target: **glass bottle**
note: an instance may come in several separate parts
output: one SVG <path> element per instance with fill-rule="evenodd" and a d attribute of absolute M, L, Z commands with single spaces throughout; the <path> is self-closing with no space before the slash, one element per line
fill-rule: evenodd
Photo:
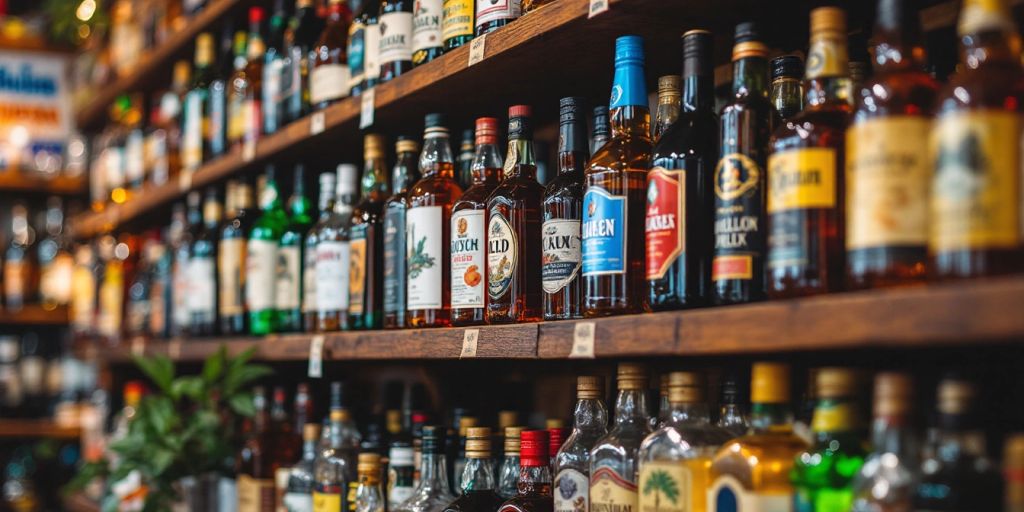
<path fill-rule="evenodd" d="M 261 99 L 262 105 L 262 133 L 271 134 L 277 131 L 284 123 L 284 103 L 283 78 L 285 70 L 285 33 L 287 21 L 287 14 L 284 0 L 274 0 L 273 8 L 268 25 L 266 48 L 263 58 L 262 91 Z"/>
<path fill-rule="evenodd" d="M 592 135 L 590 143 L 590 154 L 593 155 L 607 143 L 610 137 L 611 129 L 609 119 L 609 110 L 607 106 L 601 105 L 594 107 L 592 117 Z"/>
<path fill-rule="evenodd" d="M 712 37 L 710 32 L 703 30 L 690 30 L 683 35 L 683 107 L 679 118 L 661 137 L 653 152 L 651 172 L 647 176 L 646 221 L 645 225 L 647 306 L 653 310 L 673 309 L 704 304 L 710 297 L 710 266 L 713 253 L 713 234 L 709 220 L 714 218 L 713 174 L 718 155 L 718 119 L 714 112 Z"/>
<path fill-rule="evenodd" d="M 218 321 L 217 302 L 218 297 L 216 264 L 217 258 L 218 234 L 222 213 L 221 205 L 218 199 L 218 191 L 216 187 L 207 187 L 203 205 L 202 228 L 191 242 L 188 267 L 188 274 L 190 283 L 188 295 L 188 305 L 190 321 L 189 332 L 191 336 L 208 336 L 216 334 Z"/>
<path fill-rule="evenodd" d="M 383 248 L 383 204 L 390 195 L 385 158 L 385 141 L 383 136 L 376 134 L 367 134 L 364 139 L 364 167 L 361 200 L 353 210 L 350 232 L 349 309 L 349 326 L 354 329 L 379 329 L 382 324 L 382 302 L 383 272 L 379 265 Z"/>
<path fill-rule="evenodd" d="M 252 427 L 240 451 L 237 464 L 237 510 L 270 510 L 274 508 L 274 471 L 271 465 L 273 454 L 272 438 L 268 433 L 269 420 L 266 397 L 262 386 L 254 390 L 255 415 L 252 421 Z"/>
<path fill-rule="evenodd" d="M 506 501 L 498 508 L 498 512 L 552 512 L 553 508 L 552 489 L 548 444 L 549 439 L 548 432 L 543 430 L 531 430 L 521 432 L 521 461 L 516 495 Z"/>
<path fill-rule="evenodd" d="M 475 15 L 475 34 L 477 37 L 494 31 L 520 17 L 521 13 L 521 0 L 495 0 L 487 2 L 480 1 L 476 2 Z"/>
<path fill-rule="evenodd" d="M 503 179 L 487 200 L 486 272 L 487 288 L 487 322 L 491 324 L 539 321 L 543 316 L 541 278 L 542 247 L 541 240 L 541 205 L 545 188 L 537 182 L 537 169 L 533 145 L 533 130 L 530 106 L 516 105 L 509 108 L 508 150 L 504 166 Z"/>
<path fill-rule="evenodd" d="M 36 246 L 37 259 L 40 271 L 39 298 L 45 310 L 52 310 L 59 306 L 65 306 L 71 301 L 74 260 L 68 248 L 68 239 L 64 232 L 64 219 L 63 202 L 60 197 L 53 196 L 47 199 L 45 215 L 45 236 Z"/>
<path fill-rule="evenodd" d="M 350 78 L 347 53 L 347 38 L 349 31 L 349 14 L 343 0 L 328 0 L 329 13 L 324 28 L 313 48 L 315 57 L 310 70 L 310 102 L 313 110 L 321 110 L 350 94 Z"/>
<path fill-rule="evenodd" d="M 413 447 L 407 441 L 395 441 L 389 450 L 388 495 L 388 502 L 392 507 L 407 501 L 414 493 L 414 475 L 415 471 Z"/>
<path fill-rule="evenodd" d="M 618 396 L 616 400 L 613 426 L 605 436 L 598 440 L 590 455 L 590 507 L 593 512 L 610 512 L 616 510 L 636 510 L 638 505 L 637 480 L 637 456 L 641 443 L 651 431 L 646 403 L 646 393 L 647 381 L 646 370 L 642 365 L 631 363 L 619 363 L 617 371 Z"/>
<path fill-rule="evenodd" d="M 486 427 L 471 427 L 467 429 L 465 454 L 467 458 L 465 466 L 461 474 L 460 496 L 444 508 L 444 512 L 495 512 L 504 500 L 496 492 L 496 480 L 494 474 L 494 467 L 491 456 L 491 429 Z"/>
<path fill-rule="evenodd" d="M 451 210 L 463 193 L 454 179 L 454 161 L 449 142 L 449 135 L 443 114 L 427 114 L 425 121 L 424 147 L 418 163 L 423 177 L 411 187 L 408 193 L 406 218 L 407 256 L 407 305 L 406 322 L 411 327 L 427 327 L 448 326 L 450 322 L 450 287 L 443 285 L 450 280 L 450 262 L 445 253 L 451 242 Z"/>
<path fill-rule="evenodd" d="M 886 372 L 876 375 L 874 394 L 874 419 L 872 429 L 872 451 L 865 461 L 853 484 L 852 512 L 887 512 L 910 511 L 912 507 L 912 498 L 919 479 L 919 444 L 910 422 L 913 404 L 912 380 L 907 374 Z"/>
<path fill-rule="evenodd" d="M 246 248 L 246 302 L 249 315 L 250 334 L 261 335 L 275 332 L 276 309 L 275 294 L 276 276 L 278 272 L 278 245 L 288 221 L 280 202 L 273 164 L 268 164 L 261 179 L 259 195 L 261 215 L 254 222 L 250 231 Z"/>
<path fill-rule="evenodd" d="M 463 472 L 468 460 L 467 452 L 468 432 L 470 428 L 478 427 L 479 422 L 479 418 L 461 415 L 452 423 L 458 425 L 457 435 L 452 435 L 451 429 L 449 432 L 449 445 L 446 449 L 448 460 L 453 461 L 450 476 L 451 486 L 455 493 L 461 495 L 463 484 L 462 480 Z M 453 412 L 459 413 L 459 408 Z"/>
<path fill-rule="evenodd" d="M 381 27 L 379 21 L 379 17 L 381 0 L 365 0 L 363 11 L 362 21 L 366 28 L 366 35 L 363 54 L 364 78 L 360 86 L 363 91 L 370 89 L 380 82 L 381 71 L 380 54 Z"/>
<path fill-rule="evenodd" d="M 554 483 L 554 512 L 572 512 L 589 510 L 590 451 L 599 439 L 607 433 L 608 412 L 603 402 L 604 394 L 604 381 L 603 377 L 587 376 L 578 376 L 577 381 L 577 402 L 574 409 L 573 430 L 562 446 L 556 453 L 553 461 Z"/>
<path fill-rule="evenodd" d="M 660 139 L 662 135 L 679 117 L 681 109 L 681 79 L 680 75 L 666 75 L 658 78 L 658 103 L 655 114 L 655 122 L 653 126 L 652 142 L 656 144 Z"/>
<path fill-rule="evenodd" d="M 1003 471 L 1005 479 L 1004 512 L 1019 512 L 1024 511 L 1024 437 L 1020 434 L 1009 435 L 1004 444 Z"/>
<path fill-rule="evenodd" d="M 720 407 L 719 415 L 716 424 L 720 427 L 731 433 L 734 438 L 744 436 L 748 431 L 750 426 L 748 418 L 740 399 L 740 395 L 739 382 L 735 375 L 727 375 L 723 381 L 721 386 Z"/>
<path fill-rule="evenodd" d="M 184 97 L 181 150 L 181 172 L 194 172 L 212 155 L 204 128 L 209 122 L 209 89 L 214 79 L 214 45 L 213 36 L 207 32 L 197 35 L 191 87 Z"/>
<path fill-rule="evenodd" d="M 846 135 L 846 213 L 847 225 L 846 248 L 846 281 L 849 288 L 858 289 L 918 282 L 925 278 L 928 231 L 928 200 L 931 171 L 928 148 L 938 84 L 923 68 L 925 56 L 920 40 L 920 29 L 916 5 L 908 0 L 879 0 L 874 30 L 875 75 L 855 91 L 856 108 Z"/>
<path fill-rule="evenodd" d="M 254 151 L 256 142 L 262 134 L 263 124 L 263 82 L 262 84 L 264 58 L 266 49 L 262 30 L 265 13 L 264 9 L 260 7 L 251 7 L 249 14 L 250 27 L 246 47 L 246 54 L 247 62 L 245 68 L 245 73 L 248 83 L 244 90 L 244 95 L 242 113 L 243 118 L 242 122 L 243 130 L 241 142 L 243 146 L 243 152 L 250 153 Z"/>
<path fill-rule="evenodd" d="M 801 78 L 804 74 L 804 64 L 800 57 L 793 55 L 782 55 L 771 60 L 771 82 L 770 101 L 773 107 L 772 126 L 773 130 L 783 125 L 803 110 L 804 90 Z"/>
<path fill-rule="evenodd" d="M 376 19 L 378 11 L 369 12 L 369 4 L 376 3 L 363 0 L 350 0 L 348 7 L 353 14 L 352 20 L 348 27 L 346 43 L 347 64 L 349 73 L 349 81 L 350 95 L 355 96 L 360 95 L 364 89 L 364 82 L 366 82 L 365 63 L 367 50 L 367 20 L 370 16 Z"/>
<path fill-rule="evenodd" d="M 239 31 L 235 33 L 233 71 L 227 84 L 226 99 L 226 145 L 225 150 L 229 149 L 236 150 L 241 147 L 245 132 L 245 124 L 247 120 L 245 99 L 251 84 L 251 77 L 247 75 L 247 48 L 248 40 L 245 31 Z M 250 18 L 254 15 L 250 9 Z M 260 9 L 258 6 L 251 9 Z"/>
<path fill-rule="evenodd" d="M 957 30 L 960 37 L 960 65 L 938 97 L 936 122 L 932 134 L 930 160 L 935 163 L 931 186 L 929 251 L 932 275 L 941 279 L 985 276 L 1019 272 L 1024 266 L 1021 222 L 1021 140 L 1016 134 L 1020 131 L 1022 104 L 1021 42 L 1007 1 L 971 1 L 963 2 Z"/>
<path fill-rule="evenodd" d="M 348 510 L 347 501 L 348 484 L 352 481 L 354 474 L 353 462 L 349 448 L 345 445 L 344 432 L 344 411 L 336 405 L 332 405 L 329 420 L 328 442 L 327 447 L 318 454 L 314 463 L 314 488 L 312 494 L 313 512 L 340 512 Z"/>
<path fill-rule="evenodd" d="M 244 181 L 227 183 L 227 219 L 221 231 L 218 252 L 219 293 L 218 306 L 220 320 L 221 334 L 228 335 L 248 334 L 248 314 L 245 302 L 247 237 L 257 213 L 252 207 L 252 192 L 251 185 Z"/>
<path fill-rule="evenodd" d="M 172 337 L 183 336 L 187 335 L 191 321 L 187 300 L 189 283 L 188 278 L 188 261 L 194 223 L 201 222 L 201 215 L 198 211 L 198 204 L 194 204 L 199 198 L 199 193 L 194 191 L 187 194 L 185 206 L 180 203 L 176 204 L 172 213 L 171 225 L 169 229 L 172 258 L 171 280 L 171 313 L 169 333 Z M 97 248 L 97 255 L 101 256 L 102 243 L 105 239 L 101 238 Z M 98 274 L 97 279 L 97 287 L 101 280 Z"/>
<path fill-rule="evenodd" d="M 583 111 L 585 100 L 579 97 L 567 97 L 560 100 L 558 163 L 559 167 L 558 175 L 546 185 L 543 203 L 541 282 L 543 291 L 544 320 L 581 318 L 582 285 L 580 277 L 581 257 L 581 233 L 583 177 L 589 156 L 585 115 Z"/>
<path fill-rule="evenodd" d="M 463 131 L 460 146 L 458 160 L 458 171 L 457 180 L 460 186 L 465 190 L 472 186 L 473 182 L 473 165 L 475 158 L 475 134 L 473 129 L 467 129 Z"/>
<path fill-rule="evenodd" d="M 313 508 L 312 494 L 314 489 L 314 464 L 317 456 L 316 445 L 320 435 L 320 425 L 316 423 L 306 423 L 303 428 L 303 440 L 302 457 L 300 461 L 289 469 L 287 485 L 283 500 L 284 507 L 289 512 L 312 512 Z"/>
<path fill-rule="evenodd" d="M 449 488 L 444 451 L 445 430 L 441 427 L 427 424 L 422 430 L 421 459 L 418 484 L 412 496 L 404 502 L 389 507 L 391 512 L 427 512 L 440 510 L 456 499 Z"/>
<path fill-rule="evenodd" d="M 504 451 L 500 465 L 498 469 L 498 482 L 497 493 L 504 499 L 510 499 L 516 495 L 517 491 L 517 484 L 520 472 L 521 433 L 524 431 L 523 427 L 515 426 L 506 426 L 504 429 Z"/>
<path fill-rule="evenodd" d="M 844 134 L 851 110 L 846 50 L 846 14 L 837 7 L 823 7 L 811 10 L 811 39 L 809 59 L 814 65 L 806 70 L 806 108 L 774 132 L 770 142 L 771 152 L 768 161 L 767 207 L 769 231 L 766 275 L 769 296 L 776 299 L 812 295 L 838 290 L 842 283 L 844 268 Z"/>
<path fill-rule="evenodd" d="M 19 202 L 12 207 L 11 222 L 11 238 L 4 255 L 3 264 L 3 277 L 4 305 L 8 310 L 17 311 L 34 301 L 38 283 L 38 270 L 32 248 L 35 236 L 34 231 L 29 224 L 27 207 L 23 203 Z"/>
<path fill-rule="evenodd" d="M 582 266 L 584 286 L 583 310 L 586 317 L 639 312 L 642 307 L 644 247 L 637 242 L 643 238 L 644 222 L 643 211 L 646 193 L 646 179 L 652 152 L 650 137 L 650 120 L 643 69 L 642 39 L 638 36 L 623 36 L 616 39 L 615 77 L 610 107 L 612 138 L 593 153 L 584 178 L 584 203 L 585 219 L 582 225 Z"/>
<path fill-rule="evenodd" d="M 441 56 L 444 51 L 442 33 L 443 0 L 416 0 L 413 7 L 412 32 L 412 66 L 420 66 Z"/>
<path fill-rule="evenodd" d="M 768 100 L 767 67 L 767 47 L 761 42 L 757 28 L 753 23 L 741 23 L 736 27 L 733 51 L 733 70 L 732 101 L 722 109 L 719 128 L 720 140 L 719 159 L 712 177 L 714 196 L 714 254 L 710 269 L 714 304 L 725 304 L 751 302 L 764 299 L 765 211 L 766 182 L 764 172 L 766 166 L 768 141 L 771 133 L 772 107 Z"/>
<path fill-rule="evenodd" d="M 317 234 L 317 259 L 315 269 L 316 277 L 317 332 L 337 331 L 347 327 L 348 321 L 350 271 L 350 233 L 349 228 L 354 204 L 357 198 L 355 185 L 358 174 L 357 168 L 351 164 L 340 164 L 337 169 L 338 176 L 335 199 L 330 205 L 332 213 L 315 227 Z"/>
<path fill-rule="evenodd" d="M 446 52 L 468 43 L 474 37 L 474 19 L 475 13 L 473 0 L 444 0 L 442 6 L 442 33 L 443 45 Z"/>
<path fill-rule="evenodd" d="M 671 408 L 669 401 L 669 374 L 665 373 L 660 376 L 658 391 L 659 399 L 657 409 L 657 416 L 652 416 L 651 421 L 652 430 L 656 430 L 662 426 L 668 421 Z"/>
<path fill-rule="evenodd" d="M 419 143 L 406 137 L 399 136 L 396 145 L 396 162 L 393 170 L 392 181 L 393 195 L 387 199 L 384 205 L 383 276 L 382 294 L 383 324 L 384 328 L 400 328 L 406 326 L 406 212 L 408 207 L 407 196 L 412 185 L 419 181 L 420 176 L 418 166 Z"/>
<path fill-rule="evenodd" d="M 458 326 L 481 324 L 485 322 L 486 266 L 486 216 L 487 200 L 503 178 L 503 159 L 497 147 L 497 119 L 486 117 L 476 119 L 476 149 L 472 164 L 472 182 L 452 208 L 450 257 L 451 261 L 451 283 L 452 324 Z"/>
<path fill-rule="evenodd" d="M 386 82 L 411 70 L 413 66 L 413 47 L 414 31 L 413 14 L 414 2 L 410 0 L 383 0 L 380 4 L 380 15 L 379 20 L 381 33 L 379 42 L 380 82 Z"/>
<path fill-rule="evenodd" d="M 315 253 L 312 258 L 304 254 L 305 250 L 304 240 L 313 223 L 313 208 L 305 192 L 305 166 L 298 162 L 294 169 L 294 180 L 292 192 L 287 204 L 288 210 L 287 224 L 279 239 L 278 250 L 278 261 L 274 294 L 276 314 L 275 332 L 299 332 L 303 330 L 303 311 L 302 303 L 305 292 L 303 286 L 307 280 L 307 274 L 312 274 L 312 266 L 304 266 L 307 261 L 315 262 Z"/>
<path fill-rule="evenodd" d="M 384 512 L 386 507 L 381 482 L 381 456 L 376 453 L 360 453 L 357 460 L 358 484 L 355 495 L 355 512 Z"/>
<path fill-rule="evenodd" d="M 238 33 L 242 36 L 236 41 L 233 27 L 233 23 L 225 23 L 221 34 L 217 69 L 209 84 L 208 93 L 208 104 L 203 106 L 207 114 L 208 130 L 204 130 L 204 143 L 209 149 L 209 158 L 224 154 L 229 146 L 229 131 L 232 127 L 232 121 L 230 115 L 235 109 L 229 107 L 229 97 L 232 93 L 234 75 L 238 68 L 236 64 L 236 56 L 240 55 L 244 58 L 244 48 L 245 42 L 244 33 Z M 236 48 L 236 42 L 240 47 Z"/>
<path fill-rule="evenodd" d="M 324 21 L 316 15 L 316 11 L 313 0 L 296 0 L 294 13 L 290 25 L 291 42 L 288 48 L 288 58 L 291 62 L 290 79 L 286 79 L 285 110 L 288 122 L 298 119 L 309 112 L 310 108 L 309 88 L 310 84 L 310 70 L 311 64 L 315 59 L 313 49 L 323 29 Z"/>
<path fill-rule="evenodd" d="M 316 299 L 317 293 L 317 275 L 316 271 L 318 236 L 318 227 L 328 221 L 333 213 L 337 179 L 335 172 L 324 172 L 319 175 L 319 195 L 318 204 L 319 216 L 315 223 L 308 231 L 303 241 L 304 249 L 304 270 L 302 307 L 303 311 L 303 331 L 308 332 L 315 332 L 318 324 Z"/>

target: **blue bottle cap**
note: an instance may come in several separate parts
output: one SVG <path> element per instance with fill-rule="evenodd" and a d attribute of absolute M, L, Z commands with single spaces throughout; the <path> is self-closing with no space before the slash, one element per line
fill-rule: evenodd
<path fill-rule="evenodd" d="M 616 38 L 615 66 L 628 63 L 643 64 L 644 60 L 643 45 L 643 40 L 641 36 L 629 35 Z"/>

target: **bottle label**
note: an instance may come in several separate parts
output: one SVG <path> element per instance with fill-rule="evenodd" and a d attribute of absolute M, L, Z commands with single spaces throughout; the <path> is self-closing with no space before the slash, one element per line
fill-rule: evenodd
<path fill-rule="evenodd" d="M 601 467 L 591 475 L 589 492 L 590 498 L 590 512 L 635 512 L 638 503 L 637 485 L 624 478 L 609 467 Z"/>
<path fill-rule="evenodd" d="M 190 314 L 208 315 L 212 318 L 215 314 L 216 293 L 215 289 L 216 279 L 216 272 L 213 258 L 209 256 L 194 256 L 189 259 L 187 275 L 189 280 L 188 305 Z"/>
<path fill-rule="evenodd" d="M 289 492 L 284 495 L 283 502 L 286 512 L 313 512 L 313 499 L 311 494 L 299 492 Z"/>
<path fill-rule="evenodd" d="M 415 5 L 415 16 L 413 22 L 412 52 L 416 52 L 442 46 L 442 29 L 441 25 L 443 10 L 443 0 L 416 0 Z"/>
<path fill-rule="evenodd" d="M 931 122 L 928 118 L 913 116 L 896 116 L 869 119 L 849 126 L 846 136 L 846 179 L 847 249 L 860 249 L 893 246 L 924 246 L 927 242 L 928 193 L 931 183 L 932 165 L 926 154 L 931 130 Z"/>
<path fill-rule="evenodd" d="M 442 36 L 445 41 L 454 38 L 462 36 L 472 36 L 474 32 L 474 5 L 472 1 L 466 0 L 443 0 Z"/>
<path fill-rule="evenodd" d="M 348 95 L 350 89 L 348 67 L 342 64 L 324 64 L 315 67 L 311 72 L 310 83 L 310 95 L 311 103 L 316 104 L 341 98 Z"/>
<path fill-rule="evenodd" d="M 72 277 L 72 290 L 71 315 L 76 328 L 81 331 L 88 331 L 92 326 L 94 311 L 94 302 L 96 290 L 96 283 L 95 276 L 86 265 L 76 265 Z"/>
<path fill-rule="evenodd" d="M 301 261 L 300 246 L 283 246 L 278 248 L 277 254 L 276 284 L 274 293 L 275 307 L 279 310 L 293 310 L 299 307 L 300 303 Z"/>
<path fill-rule="evenodd" d="M 745 489 L 741 483 L 734 476 L 719 476 L 707 491 L 707 512 L 793 512 L 793 506 L 794 498 L 792 492 L 781 489 L 776 493 L 758 493 Z"/>
<path fill-rule="evenodd" d="M 274 301 L 275 273 L 277 265 L 277 243 L 273 241 L 256 239 L 250 239 L 247 246 L 246 269 L 246 304 L 249 311 L 259 311 L 274 308 Z"/>
<path fill-rule="evenodd" d="M 238 512 L 274 512 L 275 508 L 274 493 L 275 495 L 274 481 L 271 479 L 256 479 L 247 475 L 239 475 L 237 482 Z"/>
<path fill-rule="evenodd" d="M 388 496 L 389 503 L 398 504 L 402 503 L 412 497 L 415 493 L 415 488 L 411 486 L 395 486 L 390 489 Z"/>
<path fill-rule="evenodd" d="M 661 278 L 679 257 L 685 254 L 686 191 L 685 172 L 681 170 L 669 170 L 659 166 L 651 169 L 648 175 L 647 202 L 645 225 L 646 259 L 646 279 L 651 280 Z"/>
<path fill-rule="evenodd" d="M 408 281 L 407 286 L 408 310 L 434 309 L 443 307 L 442 298 L 443 269 L 441 259 L 444 255 L 443 250 L 443 206 L 424 206 L 411 208 L 407 212 L 407 269 Z"/>
<path fill-rule="evenodd" d="M 312 493 L 313 509 L 314 512 L 342 512 L 342 497 L 340 493 L 323 493 L 315 491 Z"/>
<path fill-rule="evenodd" d="M 323 312 L 348 310 L 349 300 L 348 287 L 349 283 L 350 249 L 349 243 L 344 241 L 321 241 L 316 248 L 317 257 L 315 266 L 316 280 L 316 300 L 317 310 Z"/>
<path fill-rule="evenodd" d="M 187 92 L 184 103 L 184 118 L 181 147 L 181 159 L 182 167 L 187 170 L 194 170 L 200 167 L 202 163 L 203 153 L 203 110 L 204 94 L 198 90 Z"/>
<path fill-rule="evenodd" d="M 932 150 L 935 160 L 935 173 L 931 211 L 930 248 L 932 252 L 969 249 L 1010 248 L 1020 245 L 1022 220 L 1019 215 L 1021 197 L 1020 114 L 1013 112 L 986 110 L 969 112 L 954 112 L 940 116 L 933 131 Z"/>
<path fill-rule="evenodd" d="M 219 307 L 221 316 L 230 316 L 243 314 L 246 310 L 243 300 L 243 292 L 245 285 L 246 253 L 245 240 L 241 238 L 233 238 L 231 239 L 222 239 L 219 245 L 218 266 L 220 289 L 219 290 Z"/>
<path fill-rule="evenodd" d="M 580 221 L 572 219 L 551 219 L 544 222 L 542 226 L 542 286 L 545 292 L 551 294 L 556 293 L 575 279 L 581 266 L 581 240 Z"/>
<path fill-rule="evenodd" d="M 353 20 L 349 28 L 349 34 L 347 50 L 347 61 L 350 74 L 349 87 L 350 89 L 359 85 L 365 78 L 365 36 L 366 26 L 360 20 Z"/>
<path fill-rule="evenodd" d="M 644 463 L 640 471 L 639 488 L 639 504 L 640 512 L 689 512 L 706 510 L 706 503 L 710 461 L 708 457 L 698 457 L 679 461 L 660 461 Z"/>
<path fill-rule="evenodd" d="M 588 188 L 584 196 L 584 219 L 582 223 L 582 267 L 584 276 L 611 274 L 621 274 L 625 272 L 626 264 L 627 243 L 626 230 L 628 215 L 626 196 L 613 196 L 602 188 L 594 186 Z"/>
<path fill-rule="evenodd" d="M 282 101 L 283 92 L 282 87 L 282 78 L 284 74 L 284 61 L 279 57 L 265 63 L 263 70 L 262 95 L 263 105 L 267 106 L 267 111 L 271 112 L 275 111 Z M 275 116 L 266 115 L 265 125 L 276 127 L 277 120 Z"/>
<path fill-rule="evenodd" d="M 831 37 L 816 37 L 811 40 L 807 58 L 805 76 L 809 79 L 823 77 L 846 77 L 849 72 L 848 66 L 847 45 L 844 39 L 838 41 Z"/>
<path fill-rule="evenodd" d="M 377 80 L 380 75 L 380 62 L 379 58 L 380 42 L 380 32 L 377 22 L 366 26 L 365 30 L 364 57 L 363 63 L 364 67 L 365 80 Z"/>
<path fill-rule="evenodd" d="M 521 14 L 521 0 L 488 0 L 476 2 L 476 26 L 479 27 L 492 21 L 505 20 L 512 20 L 518 18 Z"/>
<path fill-rule="evenodd" d="M 316 246 L 304 245 L 302 280 L 302 309 L 303 313 L 311 313 L 317 311 L 316 302 L 316 261 L 317 257 Z"/>
<path fill-rule="evenodd" d="M 814 432 L 839 432 L 852 430 L 860 426 L 859 416 L 858 412 L 853 404 L 846 402 L 820 404 L 815 407 L 811 427 Z"/>
<path fill-rule="evenodd" d="M 483 274 L 485 270 L 485 212 L 481 210 L 463 210 L 453 214 L 451 224 L 451 307 L 480 308 L 485 307 L 484 296 Z"/>
<path fill-rule="evenodd" d="M 190 324 L 190 315 L 188 294 L 189 294 L 190 281 L 188 277 L 188 258 L 185 250 L 178 249 L 176 253 L 172 271 L 172 317 L 175 327 L 184 328 Z M 101 290 L 104 283 L 99 284 Z"/>
<path fill-rule="evenodd" d="M 402 11 L 386 13 L 380 16 L 379 28 L 380 32 L 379 49 L 379 60 L 382 65 L 390 62 L 411 61 L 412 53 L 413 13 Z"/>
<path fill-rule="evenodd" d="M 219 80 L 212 83 L 209 89 L 209 130 L 208 137 L 211 153 L 216 154 L 221 154 L 225 149 L 225 137 L 228 123 L 227 100 L 226 85 L 223 81 Z"/>
<path fill-rule="evenodd" d="M 391 205 L 387 210 L 384 221 L 384 240 L 383 247 L 384 259 L 383 268 L 384 272 L 383 281 L 383 308 L 384 312 L 392 313 L 402 311 L 404 306 L 405 286 L 405 207 Z"/>
<path fill-rule="evenodd" d="M 366 225 L 352 227 L 352 233 L 349 248 L 350 263 L 348 288 L 349 292 L 349 313 L 353 315 L 359 315 L 364 313 L 366 269 Z"/>
<path fill-rule="evenodd" d="M 518 245 L 517 234 L 499 208 L 495 207 L 490 213 L 487 235 L 487 272 L 489 297 L 493 300 L 498 300 L 507 292 L 517 271 L 519 249 Z"/>
<path fill-rule="evenodd" d="M 260 99 L 249 99 L 244 102 L 242 110 L 243 114 L 243 139 L 247 142 L 253 142 L 257 139 L 262 127 L 262 112 Z"/>
<path fill-rule="evenodd" d="M 836 203 L 836 157 L 835 150 L 830 148 L 802 148 L 773 153 L 768 159 L 768 174 L 769 182 L 767 210 L 769 214 L 790 210 L 824 208 L 833 208 Z"/>
<path fill-rule="evenodd" d="M 716 166 L 714 175 L 715 207 L 714 231 L 715 237 L 715 255 L 712 262 L 712 281 L 737 279 L 748 280 L 753 278 L 753 259 L 764 252 L 763 235 L 760 235 L 762 209 L 761 183 L 763 172 L 755 160 L 741 153 L 731 153 L 722 157 Z"/>
<path fill-rule="evenodd" d="M 586 475 L 575 469 L 564 469 L 557 474 L 554 483 L 554 512 L 589 512 L 589 481 Z"/>

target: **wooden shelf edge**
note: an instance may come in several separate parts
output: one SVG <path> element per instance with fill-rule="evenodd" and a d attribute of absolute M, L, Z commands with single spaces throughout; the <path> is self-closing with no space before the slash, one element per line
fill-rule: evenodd
<path fill-rule="evenodd" d="M 68 195 L 83 194 L 86 190 L 86 180 L 84 176 L 75 177 L 57 176 L 51 178 L 29 172 L 16 170 L 0 170 L 0 191 L 39 192 L 53 194 Z"/>
<path fill-rule="evenodd" d="M 2 419 L 0 422 L 0 438 L 45 438 L 68 439 L 77 439 L 80 434 L 80 429 L 64 427 L 58 425 L 51 420 L 45 419 Z"/>
<path fill-rule="evenodd" d="M 82 493 L 73 493 L 63 497 L 62 502 L 65 510 L 72 512 L 99 512 L 101 508 L 100 504 L 88 497 Z"/>
<path fill-rule="evenodd" d="M 60 306 L 52 310 L 47 310 L 42 305 L 34 304 L 32 305 L 27 305 L 18 310 L 0 309 L 0 325 L 8 326 L 11 325 L 65 325 L 69 323 L 69 311 L 67 307 Z"/>

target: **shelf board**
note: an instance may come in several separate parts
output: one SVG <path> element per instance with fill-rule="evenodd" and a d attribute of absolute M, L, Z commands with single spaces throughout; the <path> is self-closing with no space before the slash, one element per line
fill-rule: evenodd
<path fill-rule="evenodd" d="M 50 178 L 37 174 L 15 170 L 0 170 L 0 191 L 25 192 L 35 192 L 64 195 L 76 195 L 83 194 L 86 190 L 86 180 L 84 176 L 70 177 L 60 175 Z"/>
<path fill-rule="evenodd" d="M 41 305 L 35 304 L 25 306 L 18 310 L 13 310 L 5 308 L 0 308 L 0 326 L 21 325 L 35 326 L 44 325 L 66 325 L 69 321 L 69 312 L 67 307 L 61 306 L 51 310 L 46 309 Z"/>
<path fill-rule="evenodd" d="M 922 348 L 938 346 L 968 346 L 979 343 L 1024 342 L 1024 316 L 1018 313 L 1024 298 L 1024 277 L 1019 276 L 954 283 L 835 294 L 791 300 L 690 310 L 629 315 L 588 320 L 547 322 L 500 326 L 389 331 L 340 332 L 323 334 L 325 361 L 459 359 L 467 329 L 478 329 L 477 357 L 507 359 L 567 359 L 573 345 L 573 333 L 577 322 L 595 322 L 594 352 L 597 358 L 718 355 L 895 348 Z M 266 361 L 306 361 L 314 334 L 290 334 L 256 338 L 218 338 L 163 341 L 136 339 L 118 349 L 100 351 L 97 355 L 114 363 L 129 361 L 132 353 L 163 354 L 179 361 L 200 361 L 226 344 L 232 354 L 257 346 L 257 358 Z"/>
<path fill-rule="evenodd" d="M 73 493 L 63 497 L 62 502 L 65 510 L 72 512 L 101 512 L 101 505 L 82 493 Z"/>
<path fill-rule="evenodd" d="M 16 438 L 18 439 L 29 438 L 78 439 L 81 429 L 75 428 L 63 427 L 48 419 L 2 419 L 0 422 L 0 439 L 7 438 Z"/>

